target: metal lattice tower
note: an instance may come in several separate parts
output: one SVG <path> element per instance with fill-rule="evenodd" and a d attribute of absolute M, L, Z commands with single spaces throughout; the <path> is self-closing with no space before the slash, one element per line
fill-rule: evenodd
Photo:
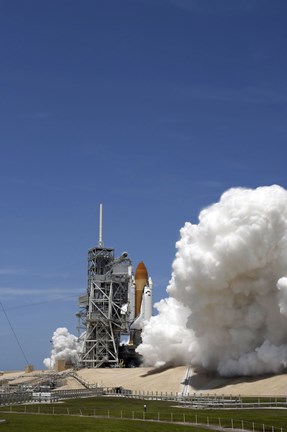
<path fill-rule="evenodd" d="M 87 367 L 94 367 L 115 366 L 119 365 L 119 355 L 120 338 L 122 334 L 128 334 L 128 311 L 129 295 L 132 283 L 131 261 L 125 252 L 117 259 L 114 258 L 114 249 L 104 247 L 102 239 L 102 208 L 100 208 L 100 233 L 98 246 L 89 250 L 88 255 L 88 279 L 87 294 L 79 298 L 81 311 L 78 315 L 82 320 L 85 329 L 81 359 L 82 366 Z"/>

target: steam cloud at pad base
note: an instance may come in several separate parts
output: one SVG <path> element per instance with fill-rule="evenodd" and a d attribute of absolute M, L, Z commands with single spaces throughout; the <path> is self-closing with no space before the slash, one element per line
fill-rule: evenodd
<path fill-rule="evenodd" d="M 143 356 L 145 365 L 159 366 L 169 362 L 176 365 L 189 363 L 194 367 L 199 366 L 223 376 L 242 375 L 254 375 L 283 372 L 287 364 L 287 191 L 278 185 L 260 187 L 254 190 L 238 188 L 231 189 L 224 193 L 219 202 L 201 211 L 198 224 L 186 223 L 180 232 L 180 239 L 176 245 L 177 251 L 173 266 L 173 273 L 167 289 L 169 297 L 156 304 L 159 314 L 153 317 L 145 324 L 142 334 L 142 343 L 136 350 Z"/>
<path fill-rule="evenodd" d="M 69 333 L 68 329 L 64 327 L 62 329 L 61 327 L 56 329 L 52 337 L 52 341 L 53 347 L 51 353 L 51 357 L 43 360 L 44 365 L 49 369 L 54 369 L 57 360 L 64 359 L 67 363 L 74 364 L 78 362 L 82 346 L 77 337 Z"/>

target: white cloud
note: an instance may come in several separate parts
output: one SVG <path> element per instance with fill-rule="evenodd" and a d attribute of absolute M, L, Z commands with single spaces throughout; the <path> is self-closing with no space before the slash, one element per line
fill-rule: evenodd
<path fill-rule="evenodd" d="M 285 371 L 287 364 L 287 277 L 286 270 L 287 248 L 287 190 L 277 185 L 267 187 L 260 187 L 256 189 L 233 188 L 224 193 L 218 202 L 200 212 L 198 225 L 187 222 L 181 230 L 174 262 L 172 277 L 167 290 L 169 298 L 158 303 L 157 307 L 159 314 L 153 317 L 143 329 L 142 338 L 143 343 L 137 349 L 148 365 L 157 365 L 170 362 L 185 364 L 189 362 L 194 366 L 200 366 L 210 371 L 226 376 L 263 374 Z"/>

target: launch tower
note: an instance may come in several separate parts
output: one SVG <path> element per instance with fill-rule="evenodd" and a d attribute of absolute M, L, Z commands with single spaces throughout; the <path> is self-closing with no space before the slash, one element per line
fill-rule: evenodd
<path fill-rule="evenodd" d="M 100 207 L 99 241 L 97 247 L 91 248 L 88 252 L 88 274 L 87 293 L 79 298 L 80 311 L 78 315 L 82 322 L 84 332 L 82 336 L 83 342 L 83 347 L 80 362 L 82 367 L 117 367 L 121 364 L 130 365 L 137 365 L 139 361 L 135 349 L 139 342 L 138 334 L 143 318 L 150 318 L 152 309 L 151 300 L 151 286 L 149 290 L 141 286 L 141 293 L 132 273 L 132 262 L 125 251 L 119 258 L 115 258 L 114 249 L 104 247 L 102 236 L 102 204 Z M 121 345 L 121 340 L 124 335 L 127 343 Z"/>

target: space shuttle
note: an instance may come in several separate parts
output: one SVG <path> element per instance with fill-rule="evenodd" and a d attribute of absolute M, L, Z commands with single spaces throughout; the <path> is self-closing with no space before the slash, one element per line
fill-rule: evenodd
<path fill-rule="evenodd" d="M 152 303 L 153 305 L 152 296 L 153 291 L 152 284 L 152 280 L 148 277 L 148 273 L 145 264 L 141 261 L 138 265 L 135 272 L 134 283 L 134 302 L 132 305 L 132 315 L 134 318 L 131 323 L 130 328 L 131 332 L 130 337 L 130 343 L 137 345 L 140 341 L 140 333 L 143 328 L 144 322 L 150 319 L 152 315 Z"/>

